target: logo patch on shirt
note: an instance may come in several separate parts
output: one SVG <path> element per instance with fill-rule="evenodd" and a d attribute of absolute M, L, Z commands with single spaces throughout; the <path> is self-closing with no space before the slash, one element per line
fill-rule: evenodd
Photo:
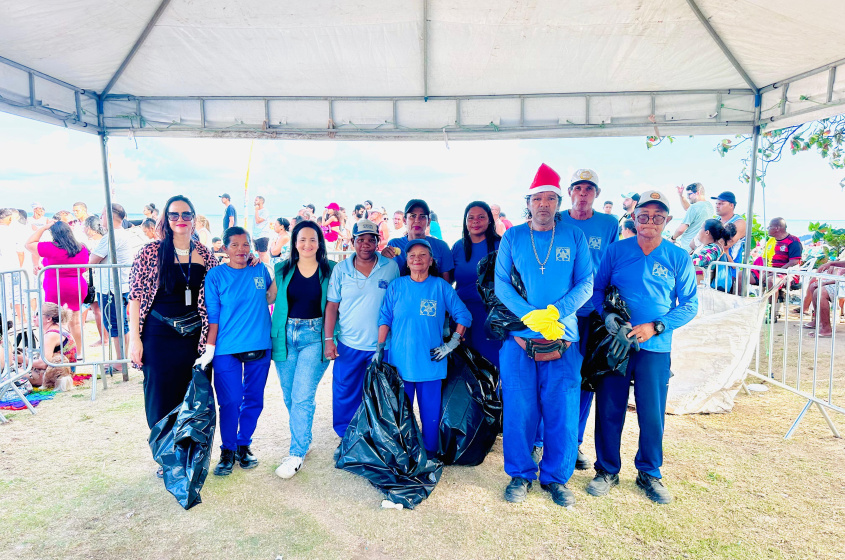
<path fill-rule="evenodd" d="M 379 280 L 378 283 L 378 287 L 382 289 L 387 289 L 388 285 L 388 282 L 385 280 Z"/>
<path fill-rule="evenodd" d="M 262 290 L 266 290 L 265 279 L 262 277 L 255 277 L 254 280 L 256 288 Z"/>
<path fill-rule="evenodd" d="M 555 251 L 556 261 L 570 261 L 570 247 L 557 247 Z"/>
<path fill-rule="evenodd" d="M 420 315 L 427 316 L 436 316 L 437 300 L 428 300 L 422 299 L 420 306 Z"/>
<path fill-rule="evenodd" d="M 786 245 L 779 245 L 778 248 L 779 251 L 786 252 L 787 250 L 787 249 Z"/>
<path fill-rule="evenodd" d="M 602 242 L 601 237 L 591 236 L 588 240 L 588 244 L 590 249 L 601 250 Z"/>
<path fill-rule="evenodd" d="M 670 278 L 669 272 L 667 268 L 656 262 L 653 267 L 652 274 L 661 278 L 665 278 L 666 279 Z"/>

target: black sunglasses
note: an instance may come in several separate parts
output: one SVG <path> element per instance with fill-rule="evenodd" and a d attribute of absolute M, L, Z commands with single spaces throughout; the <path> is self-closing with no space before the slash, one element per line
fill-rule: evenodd
<path fill-rule="evenodd" d="M 191 221 L 194 217 L 194 213 L 190 211 L 180 212 L 167 212 L 167 216 L 169 221 L 175 222 L 180 219 L 180 214 L 183 221 Z"/>

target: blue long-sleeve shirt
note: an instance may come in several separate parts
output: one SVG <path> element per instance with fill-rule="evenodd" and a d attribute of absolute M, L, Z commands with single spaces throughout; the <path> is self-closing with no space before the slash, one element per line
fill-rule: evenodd
<path fill-rule="evenodd" d="M 591 218 L 584 220 L 577 220 L 572 218 L 567 211 L 561 213 L 563 223 L 571 225 L 581 230 L 584 234 L 590 251 L 593 275 L 597 272 L 602 259 L 608 248 L 618 237 L 618 222 L 613 216 L 594 211 Z M 577 312 L 577 316 L 588 316 L 593 310 L 592 302 L 588 300 Z"/>
<path fill-rule="evenodd" d="M 565 329 L 563 339 L 574 342 L 579 340 L 576 313 L 579 308 L 590 299 L 593 288 L 593 271 L 591 255 L 582 230 L 558 221 L 552 241 L 552 231 L 533 231 L 534 243 L 539 260 L 535 255 L 531 240 L 531 233 L 527 224 L 518 225 L 506 231 L 500 245 L 495 268 L 495 294 L 518 318 L 536 309 L 544 309 L 549 305 L 554 305 L 560 313 L 560 321 Z M 527 300 L 522 298 L 511 284 L 510 275 L 512 266 L 516 267 L 526 288 Z M 510 334 L 526 338 L 542 338 L 541 334 L 527 328 Z M 548 253 L 544 272 L 539 268 Z"/>
<path fill-rule="evenodd" d="M 409 275 L 397 279 L 389 284 L 381 306 L 378 324 L 390 327 L 392 338 L 389 361 L 396 366 L 402 379 L 406 381 L 421 382 L 445 379 L 447 372 L 447 359 L 436 362 L 431 361 L 430 350 L 443 343 L 443 327 L 447 310 L 457 324 L 469 327 L 472 321 L 471 315 L 450 284 L 441 278 L 429 276 L 422 282 L 415 282 Z"/>
<path fill-rule="evenodd" d="M 694 268 L 686 251 L 664 239 L 649 255 L 645 255 L 637 242 L 635 237 L 611 244 L 603 259 L 595 278 L 592 304 L 601 314 L 606 288 L 609 284 L 616 287 L 630 312 L 632 326 L 659 320 L 665 325 L 664 333 L 653 337 L 639 346 L 644 350 L 667 353 L 671 351 L 672 331 L 686 324 L 695 317 L 698 307 L 697 291 Z"/>

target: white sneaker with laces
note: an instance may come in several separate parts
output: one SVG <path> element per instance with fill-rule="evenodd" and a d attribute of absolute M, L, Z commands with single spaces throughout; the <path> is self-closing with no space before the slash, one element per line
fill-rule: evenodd
<path fill-rule="evenodd" d="M 275 474 L 281 478 L 286 479 L 292 478 L 300 469 L 304 465 L 303 457 L 289 456 L 282 460 L 282 464 L 276 469 Z"/>

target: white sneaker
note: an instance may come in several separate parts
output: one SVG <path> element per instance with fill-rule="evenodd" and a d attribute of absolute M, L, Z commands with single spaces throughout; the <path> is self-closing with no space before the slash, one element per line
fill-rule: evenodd
<path fill-rule="evenodd" d="M 275 474 L 281 478 L 286 479 L 292 478 L 300 469 L 304 463 L 303 457 L 289 456 L 282 460 L 282 464 L 276 469 Z"/>

